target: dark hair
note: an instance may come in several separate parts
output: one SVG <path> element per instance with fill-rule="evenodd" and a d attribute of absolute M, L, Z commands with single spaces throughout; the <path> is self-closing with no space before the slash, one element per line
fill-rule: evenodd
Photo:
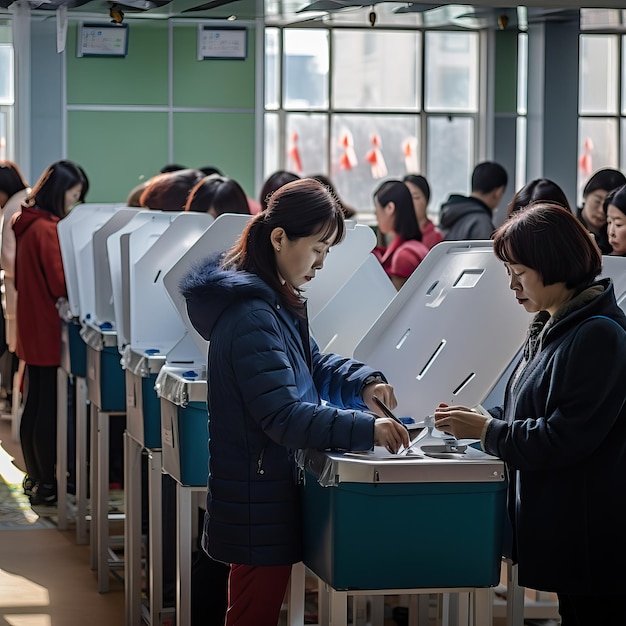
<path fill-rule="evenodd" d="M 335 197 L 339 203 L 341 207 L 346 218 L 351 218 L 355 216 L 357 212 L 357 210 L 347 205 L 340 197 L 330 179 L 326 176 L 322 174 L 316 174 L 309 177 L 318 181 L 326 187 Z"/>
<path fill-rule="evenodd" d="M 195 185 L 189 193 L 185 207 L 185 211 L 202 212 L 210 212 L 216 217 L 224 213 L 249 214 L 249 205 L 244 191 L 236 181 L 219 175 L 211 175 L 204 178 Z"/>
<path fill-rule="evenodd" d="M 159 171 L 159 173 L 167 173 L 188 169 L 183 165 L 175 163 L 171 163 L 163 166 Z"/>
<path fill-rule="evenodd" d="M 157 210 L 170 211 L 183 211 L 190 191 L 204 176 L 199 170 L 191 169 L 183 169 L 156 175 L 150 180 L 139 198 L 139 203 L 141 207 Z"/>
<path fill-rule="evenodd" d="M 7 194 L 8 198 L 10 198 L 18 192 L 27 188 L 28 186 L 17 164 L 8 160 L 0 160 L 0 190 Z"/>
<path fill-rule="evenodd" d="M 547 202 L 537 202 L 525 210 L 516 212 L 497 229 L 493 237 L 494 252 L 501 261 L 512 264 L 522 264 L 540 273 L 545 286 L 561 282 L 565 283 L 568 289 L 582 288 L 590 284 L 601 271 L 601 252 L 586 229 L 574 215 L 559 205 Z"/>
<path fill-rule="evenodd" d="M 213 166 L 206 166 L 198 168 L 205 176 L 209 176 L 213 174 L 217 174 L 218 175 L 223 176 L 223 172 L 217 168 Z"/>
<path fill-rule="evenodd" d="M 422 192 L 426 199 L 426 203 L 428 204 L 430 200 L 431 194 L 430 186 L 427 180 L 424 176 L 416 174 L 408 174 L 403 177 L 403 182 L 412 184 L 419 188 L 421 192 Z"/>
<path fill-rule="evenodd" d="M 297 174 L 284 170 L 278 170 L 273 173 L 265 180 L 260 193 L 260 202 L 262 211 L 266 209 L 268 205 L 270 197 L 274 192 L 285 184 L 300 179 L 300 178 Z"/>
<path fill-rule="evenodd" d="M 508 215 L 527 207 L 533 202 L 540 201 L 555 203 L 572 212 L 569 202 L 564 192 L 561 187 L 551 180 L 543 178 L 541 179 L 535 179 L 529 182 L 523 187 L 517 191 L 510 203 L 507 210 Z"/>
<path fill-rule="evenodd" d="M 611 191 L 626 184 L 626 177 L 618 170 L 610 168 L 602 168 L 604 169 L 597 170 L 589 179 L 585 185 L 583 191 L 583 198 L 586 198 L 590 194 L 598 190 Z"/>
<path fill-rule="evenodd" d="M 487 161 L 478 164 L 474 169 L 472 176 L 471 183 L 472 192 L 477 192 L 486 194 L 501 187 L 506 187 L 508 180 L 508 176 L 506 171 L 499 163 Z"/>
<path fill-rule="evenodd" d="M 394 231 L 405 240 L 422 240 L 422 234 L 418 224 L 411 195 L 409 190 L 403 182 L 398 180 L 389 180 L 382 183 L 374 192 L 373 196 L 384 208 L 388 203 L 393 202 L 395 206 L 394 219 Z"/>
<path fill-rule="evenodd" d="M 60 218 L 65 216 L 65 193 L 77 184 L 81 184 L 81 194 L 78 200 L 83 201 L 88 187 L 88 182 L 85 172 L 81 167 L 69 160 L 61 160 L 52 164 L 44 171 L 26 199 L 25 204 L 29 206 L 34 206 Z"/>
<path fill-rule="evenodd" d="M 271 242 L 271 233 L 276 228 L 283 228 L 287 237 L 291 241 L 319 233 L 324 240 L 334 233 L 333 245 L 340 243 L 345 235 L 344 217 L 336 198 L 319 182 L 308 177 L 288 183 L 279 188 L 272 196 L 266 209 L 255 216 L 250 220 L 236 243 L 223 260 L 222 267 L 232 267 L 258 275 L 268 285 L 283 296 L 288 305 L 297 311 L 302 310 L 302 301 L 299 290 L 294 290 L 293 286 L 281 283 L 278 276 L 274 249 Z"/>
<path fill-rule="evenodd" d="M 626 183 L 610 192 L 604 200 L 603 207 L 605 214 L 608 212 L 609 205 L 613 205 L 619 210 L 626 215 Z"/>

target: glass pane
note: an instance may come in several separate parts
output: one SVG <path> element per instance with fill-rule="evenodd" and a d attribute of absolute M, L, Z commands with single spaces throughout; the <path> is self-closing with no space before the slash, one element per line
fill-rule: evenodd
<path fill-rule="evenodd" d="M 620 10 L 612 9 L 580 9 L 580 26 L 581 30 L 588 29 L 595 29 L 618 26 L 620 23 Z"/>
<path fill-rule="evenodd" d="M 474 33 L 452 32 L 426 32 L 425 61 L 425 108 L 430 111 L 459 111 L 476 112 L 478 105 L 478 35 Z"/>
<path fill-rule="evenodd" d="M 268 109 L 277 109 L 280 105 L 280 95 L 279 91 L 280 79 L 280 59 L 279 40 L 280 30 L 268 27 L 265 31 L 265 107 Z"/>
<path fill-rule="evenodd" d="M 274 172 L 282 167 L 279 158 L 279 118 L 278 114 L 272 113 L 266 113 L 264 117 L 264 179 Z"/>
<path fill-rule="evenodd" d="M 319 109 L 328 107 L 329 40 L 329 30 L 285 29 L 284 34 L 284 74 L 283 78 L 284 108 L 289 109 Z"/>
<path fill-rule="evenodd" d="M 384 178 L 402 178 L 407 172 L 416 173 L 420 172 L 419 150 L 418 117 L 413 115 L 356 115 L 334 115 L 331 124 L 331 167 L 330 176 L 336 186 L 339 195 L 348 204 L 360 212 L 374 212 L 372 193 Z"/>
<path fill-rule="evenodd" d="M 11 45 L 6 45 L 2 44 L 0 47 L 0 104 L 12 105 L 14 103 L 13 84 L 13 49 Z"/>
<path fill-rule="evenodd" d="M 327 115 L 323 114 L 308 115 L 304 114 L 289 114 L 286 121 L 286 146 L 285 169 L 301 175 L 325 174 L 328 170 L 327 148 L 328 144 Z"/>
<path fill-rule="evenodd" d="M 441 204 L 450 193 L 468 194 L 470 190 L 470 179 L 474 164 L 474 120 L 470 118 L 429 117 L 427 124 L 428 139 L 427 144 L 427 166 L 428 178 L 432 192 L 429 213 L 438 216 Z"/>
<path fill-rule="evenodd" d="M 591 119 L 587 118 L 579 118 L 579 129 L 578 138 L 579 144 L 578 167 L 578 207 L 582 201 L 582 189 L 592 173 L 598 169 L 605 167 L 618 168 L 618 128 L 616 119 L 602 118 Z"/>
<path fill-rule="evenodd" d="M 418 33 L 353 30 L 336 30 L 333 34 L 333 106 L 340 109 L 415 109 L 418 103 L 417 92 Z"/>
<path fill-rule="evenodd" d="M 580 69 L 579 110 L 580 114 L 617 114 L 618 59 L 617 54 L 618 41 L 616 36 L 608 35 L 582 35 L 580 43 Z"/>

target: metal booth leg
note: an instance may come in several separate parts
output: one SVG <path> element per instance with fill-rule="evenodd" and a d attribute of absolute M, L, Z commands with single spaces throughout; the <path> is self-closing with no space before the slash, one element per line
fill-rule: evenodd
<path fill-rule="evenodd" d="M 57 490 L 57 525 L 59 530 L 66 530 L 68 526 L 67 505 L 67 474 L 68 466 L 67 462 L 68 420 L 68 373 L 60 367 L 57 370 L 57 443 L 56 468 Z"/>

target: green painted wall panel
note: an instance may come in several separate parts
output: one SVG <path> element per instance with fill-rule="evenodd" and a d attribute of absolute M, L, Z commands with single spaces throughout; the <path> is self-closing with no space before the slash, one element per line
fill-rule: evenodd
<path fill-rule="evenodd" d="M 120 105 L 168 105 L 168 30 L 167 23 L 143 22 L 129 22 L 128 55 L 124 58 L 76 57 L 77 25 L 73 23 L 68 27 L 67 42 L 67 104 Z"/>
<path fill-rule="evenodd" d="M 168 162 L 168 117 L 166 113 L 152 112 L 105 112 L 72 111 L 68 112 L 68 158 L 77 162 L 85 169 L 90 181 L 90 189 L 87 198 L 87 202 L 123 202 L 132 188 L 141 182 L 157 173 L 161 167 Z"/>
<path fill-rule="evenodd" d="M 197 60 L 197 25 L 175 25 L 173 34 L 174 48 L 174 106 L 179 107 L 214 108 L 231 108 L 253 109 L 255 104 L 255 38 L 253 29 L 247 28 L 247 58 L 243 60 Z"/>
<path fill-rule="evenodd" d="M 240 113 L 174 113 L 174 161 L 191 167 L 214 166 L 220 169 L 223 173 L 239 182 L 249 196 L 254 196 L 254 159 L 255 155 L 254 142 L 254 114 Z"/>
<path fill-rule="evenodd" d="M 495 46 L 496 50 L 495 61 L 495 82 L 494 105 L 495 113 L 516 113 L 517 109 L 517 64 L 518 60 L 517 47 L 517 30 L 495 31 Z"/>

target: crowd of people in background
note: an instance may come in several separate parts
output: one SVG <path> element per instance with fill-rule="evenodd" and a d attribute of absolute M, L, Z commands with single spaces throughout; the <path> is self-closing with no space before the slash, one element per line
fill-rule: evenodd
<path fill-rule="evenodd" d="M 213 408 L 212 439 L 221 442 L 211 452 L 210 494 L 202 555 L 195 563 L 195 623 L 211 615 L 216 624 L 224 621 L 230 583 L 229 623 L 255 623 L 258 611 L 277 617 L 292 563 L 300 559 L 300 534 L 291 483 L 291 448 L 317 446 L 358 450 L 384 444 L 392 454 L 407 443 L 404 431 L 391 420 L 374 419 L 373 392 L 395 407 L 395 394 L 382 373 L 336 355 L 321 355 L 309 333 L 299 288 L 320 269 L 330 248 L 342 241 L 346 220 L 359 221 L 366 213 L 374 214 L 378 243 L 373 252 L 396 289 L 402 288 L 432 248 L 444 241 L 495 240 L 496 253 L 511 276 L 511 286 L 526 309 L 538 313 L 542 328 L 533 323 L 521 363 L 509 386 L 529 405 L 523 416 L 509 404 L 479 418 L 467 407 L 440 406 L 436 413 L 439 427 L 459 436 L 481 438 L 484 449 L 502 457 L 521 478 L 528 472 L 553 467 L 542 458 L 522 455 L 515 438 L 531 441 L 515 420 L 529 418 L 528 429 L 545 418 L 561 428 L 560 406 L 550 408 L 551 377 L 544 374 L 522 391 L 516 386 L 532 359 L 544 359 L 543 349 L 559 328 L 571 329 L 572 320 L 611 319 L 595 324 L 597 344 L 609 349 L 625 342 L 626 319 L 617 308 L 609 282 L 595 282 L 603 254 L 626 256 L 626 175 L 606 167 L 592 174 L 582 190 L 582 206 L 572 203 L 557 182 L 543 178 L 531 180 L 511 196 L 501 225 L 495 225 L 495 214 L 506 193 L 509 175 L 499 163 L 487 161 L 477 164 L 471 176 L 469 196 L 452 192 L 438 210 L 429 210 L 432 189 L 424 176 L 416 173 L 380 182 L 372 192 L 372 207 L 353 207 L 341 198 L 330 177 L 320 173 L 306 177 L 281 169 L 266 177 L 257 199 L 247 195 L 241 184 L 212 166 L 192 168 L 172 163 L 128 192 L 126 205 L 149 210 L 207 212 L 215 218 L 227 213 L 250 214 L 249 226 L 225 259 L 212 259 L 204 273 L 187 277 L 185 295 L 193 324 L 215 346 L 209 355 L 220 367 L 209 367 Z M 56 504 L 56 370 L 60 363 L 61 328 L 57 305 L 67 294 L 56 226 L 77 203 L 84 202 L 89 188 L 88 177 L 80 165 L 63 159 L 50 165 L 31 189 L 15 163 L 0 160 L 1 258 L 3 289 L 0 347 L 0 387 L 10 405 L 16 377 L 25 396 L 19 433 L 26 466 L 23 488 L 33 507 Z M 256 496 L 245 469 L 229 462 L 243 454 L 237 428 L 253 433 L 260 447 L 268 451 L 263 461 L 281 474 L 276 521 L 278 530 L 268 543 L 252 518 L 237 536 L 209 513 L 229 519 L 231 493 L 222 491 L 222 482 L 237 475 L 245 503 L 254 511 L 265 495 Z M 532 550 L 525 546 L 527 582 L 560 592 L 560 612 L 574 625 L 577 611 L 589 612 L 589 588 L 571 583 L 566 589 L 543 577 Z M 292 394 L 294 416 L 276 415 L 275 426 L 261 425 L 250 412 L 251 405 L 261 409 L 280 393 Z M 327 398 L 334 407 L 322 408 L 311 374 L 313 366 L 336 382 L 342 398 Z M 569 268 L 532 247 L 540 225 L 556 239 L 563 258 L 572 258 Z M 621 426 L 621 405 L 607 407 L 606 434 Z M 249 395 L 238 397 L 238 380 L 224 378 L 225 370 L 247 378 Z M 300 346 L 296 354 L 288 343 L 277 342 L 271 329 L 279 327 Z M 200 580 L 220 591 L 206 608 Z M 267 359 L 247 359 L 252 336 Z M 546 393 L 546 417 L 533 405 L 537 390 Z M 607 621 L 617 611 L 614 592 L 606 591 Z M 247 334 L 239 345 L 232 323 L 243 318 Z M 234 297 L 236 315 L 216 320 Z M 292 427 L 294 423 L 316 417 L 310 428 Z M 282 366 L 271 361 L 278 351 L 287 354 Z M 569 489 L 570 481 L 565 477 L 554 489 Z M 579 441 L 565 429 L 560 433 L 564 440 Z M 220 296 L 209 303 L 205 295 L 213 289 Z M 588 536 L 595 526 L 582 526 L 581 535 Z M 343 420 L 352 423 L 351 429 L 336 428 Z M 274 300 L 284 302 L 284 311 L 273 306 Z M 575 252 L 564 244 L 582 243 Z M 541 427 L 533 431 L 541 445 Z M 570 280 L 571 269 L 578 267 L 579 273 Z M 567 564 L 567 551 L 557 559 Z M 626 366 L 621 352 L 620 373 Z M 575 312 L 566 304 L 575 299 Z M 235 397 L 241 406 L 233 413 Z M 268 393 L 268 371 L 273 392 Z"/>

